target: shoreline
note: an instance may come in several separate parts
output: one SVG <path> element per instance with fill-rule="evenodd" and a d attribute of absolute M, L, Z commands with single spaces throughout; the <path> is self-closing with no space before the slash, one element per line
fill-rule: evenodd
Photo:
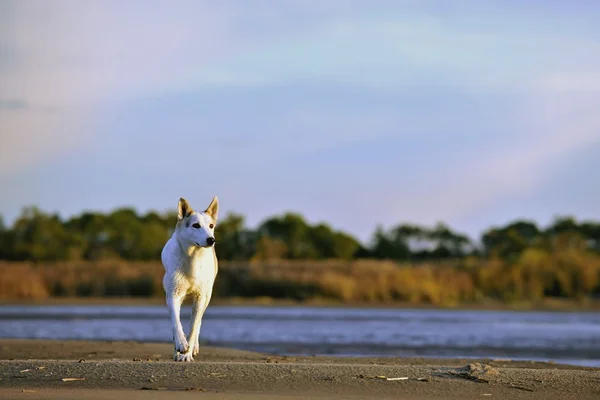
<path fill-rule="evenodd" d="M 168 343 L 106 342 L 0 339 L 0 398 L 45 398 L 116 399 L 159 398 L 169 392 L 168 396 L 175 399 L 196 398 L 199 394 L 210 399 L 259 398 L 276 399 L 299 398 L 348 398 L 451 399 L 478 398 L 488 394 L 493 398 L 582 400 L 597 398 L 600 393 L 600 368 L 574 366 L 540 362 L 481 359 L 439 359 L 383 357 L 280 356 L 226 348 L 202 347 L 200 355 L 194 363 L 176 363 L 171 360 L 172 346 Z"/>
<path fill-rule="evenodd" d="M 516 303 L 510 304 L 499 302 L 490 301 L 479 303 L 458 304 L 451 306 L 443 306 L 419 303 L 400 302 L 396 303 L 346 303 L 319 299 L 304 301 L 299 301 L 284 299 L 262 298 L 214 298 L 208 306 L 227 306 L 236 307 L 253 306 L 276 307 L 304 307 L 337 308 L 384 309 L 448 310 L 467 311 L 560 312 L 600 312 L 600 299 L 583 303 L 567 300 L 547 299 L 543 301 L 534 303 Z M 164 297 L 52 297 L 44 299 L 0 299 L 0 306 L 17 306 L 21 305 L 42 306 L 113 306 L 117 305 L 128 306 L 160 306 L 165 305 Z M 184 304 L 189 306 L 190 302 L 187 298 Z"/>

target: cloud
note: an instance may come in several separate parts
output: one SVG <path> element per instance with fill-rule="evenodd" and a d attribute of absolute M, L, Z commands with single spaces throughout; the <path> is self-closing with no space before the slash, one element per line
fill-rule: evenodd
<path fill-rule="evenodd" d="M 273 40 L 273 34 L 281 37 L 296 34 L 318 22 L 327 8 L 310 5 L 294 2 L 274 6 L 268 1 L 219 3 L 191 1 L 177 1 L 177 8 L 169 1 L 155 1 L 150 5 L 142 1 L 130 1 L 125 4 L 111 0 L 86 2 L 64 1 L 38 3 L 25 0 L 13 3 L 7 11 L 11 22 L 2 28 L 0 46 L 10 57 L 3 58 L 1 67 L 4 93 L 15 93 L 18 97 L 34 101 L 51 99 L 54 105 L 79 104 L 82 99 L 88 102 L 110 101 L 111 99 L 157 93 L 164 90 L 187 88 L 203 68 L 228 59 L 233 55 L 250 52 Z"/>
<path fill-rule="evenodd" d="M 198 71 L 207 66 L 241 52 L 251 52 L 276 34 L 283 35 L 305 29 L 315 22 L 315 16 L 326 11 L 328 7 L 318 7 L 316 12 L 302 3 L 291 2 L 285 6 L 273 7 L 272 3 L 263 1 L 230 3 L 179 1 L 176 8 L 168 1 L 143 2 L 91 1 L 84 4 L 76 1 L 39 2 L 23 0 L 18 2 L 3 2 L 0 29 L 0 93 L 8 99 L 2 110 L 14 109 L 22 104 L 13 100 L 56 111 L 57 115 L 46 115 L 38 109 L 31 110 L 18 107 L 20 111 L 27 111 L 27 115 L 1 114 L 0 165 L 3 175 L 55 159 L 83 146 L 93 146 L 99 138 L 90 136 L 87 124 L 94 119 L 98 109 L 112 103 L 132 101 L 166 92 L 185 89 L 194 84 Z M 214 85 L 227 83 L 215 80 Z"/>
<path fill-rule="evenodd" d="M 565 162 L 592 145 L 600 143 L 600 116 L 593 110 L 600 101 L 600 93 L 586 97 L 571 94 L 539 92 L 523 100 L 522 106 L 527 113 L 520 121 L 520 137 L 484 149 L 478 154 L 464 154 L 461 160 L 445 170 L 440 170 L 438 175 L 427 180 L 428 188 L 412 197 L 395 196 L 392 201 L 400 202 L 400 197 L 405 208 L 413 219 L 434 221 L 440 219 L 459 222 L 480 211 L 492 208 L 501 209 L 502 203 L 526 198 L 537 192 L 542 186 L 549 184 Z"/>
<path fill-rule="evenodd" d="M 589 73 L 600 61 L 600 45 L 574 34 L 562 36 L 536 28 L 534 19 L 530 31 L 508 31 L 504 28 L 469 30 L 469 26 L 464 27 L 450 23 L 446 19 L 422 14 L 379 16 L 363 15 L 349 19 L 334 19 L 312 31 L 296 37 L 273 41 L 247 53 L 240 53 L 229 59 L 199 70 L 195 85 L 273 85 L 291 82 L 323 82 L 366 86 L 389 90 L 411 87 L 461 87 L 471 90 L 519 90 L 532 84 L 541 75 L 556 75 L 573 65 L 583 66 Z M 498 26 L 497 19 L 489 22 Z M 560 59 L 555 58 L 558 51 L 561 55 Z"/>
<path fill-rule="evenodd" d="M 267 212 L 282 204 L 301 209 L 308 205 L 325 218 L 352 229 L 354 214 L 369 207 L 376 195 L 381 203 L 366 220 L 458 220 L 503 199 L 522 196 L 541 187 L 561 160 L 568 160 L 598 137 L 600 41 L 592 14 L 548 4 L 542 13 L 533 5 L 504 6 L 504 2 L 459 3 L 416 1 L 370 3 L 362 1 L 210 2 L 180 1 L 175 8 L 171 2 L 61 1 L 39 3 L 22 0 L 0 10 L 0 177 L 29 176 L 26 172 L 36 169 L 43 180 L 42 168 L 60 163 L 63 173 L 85 167 L 88 173 L 103 175 L 107 187 L 126 170 L 129 178 L 151 183 L 150 175 L 178 166 L 177 155 L 165 154 L 171 143 L 201 143 L 204 157 L 222 170 L 230 197 L 246 198 L 249 191 L 257 190 L 256 205 L 264 193 L 278 192 L 272 203 L 259 209 Z M 315 205 L 309 198 L 319 191 L 326 199 Z M 121 164 L 106 171 L 106 158 Z M 181 182 L 169 188 L 186 188 Z M 184 160 L 195 168 L 195 160 Z"/>
<path fill-rule="evenodd" d="M 24 2 L 15 7 L 13 19 L 20 22 L 6 28 L 3 47 L 13 46 L 14 59 L 2 71 L 5 78 L 2 82 L 4 93 L 15 93 L 19 97 L 38 102 L 51 101 L 56 106 L 78 104 L 82 99 L 88 102 L 102 101 L 109 97 L 127 96 L 149 84 L 159 87 L 172 79 L 177 80 L 179 75 L 189 68 L 197 68 L 202 61 L 218 56 L 227 46 L 228 37 L 218 15 L 206 7 L 196 6 L 191 13 L 172 13 L 167 3 L 159 2 L 145 13 L 132 2 L 124 5 L 108 1 L 83 4 L 76 2 L 57 2 L 40 4 Z"/>
<path fill-rule="evenodd" d="M 223 54 L 235 44 L 227 31 L 227 25 L 218 8 L 193 5 L 193 12 L 173 12 L 170 3 L 162 2 L 156 3 L 145 13 L 132 2 L 125 4 L 110 2 L 32 2 L 22 1 L 5 8 L 5 19 L 11 22 L 0 27 L 0 91 L 8 100 L 2 103 L 0 119 L 0 171 L 4 175 L 53 160 L 98 139 L 89 136 L 86 126 L 99 104 L 129 97 L 134 98 L 147 91 L 154 93 L 190 74 L 190 70 L 199 67 L 203 61 Z M 27 103 L 38 105 L 31 108 L 22 107 Z M 48 114 L 49 109 L 57 111 Z"/>

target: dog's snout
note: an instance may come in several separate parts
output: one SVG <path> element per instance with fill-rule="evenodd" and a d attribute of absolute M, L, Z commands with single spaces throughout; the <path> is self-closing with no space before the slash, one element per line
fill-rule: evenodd
<path fill-rule="evenodd" d="M 209 245 L 213 245 L 215 243 L 215 239 L 214 237 L 211 237 L 207 238 L 207 244 Z"/>

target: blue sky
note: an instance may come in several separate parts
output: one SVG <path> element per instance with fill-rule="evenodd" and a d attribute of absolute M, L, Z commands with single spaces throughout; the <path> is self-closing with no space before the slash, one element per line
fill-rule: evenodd
<path fill-rule="evenodd" d="M 600 213 L 600 73 L 600 3 L 593 1 L 304 1 L 65 1 L 0 0 L 0 212 L 10 224 L 24 206 L 33 204 L 66 217 L 84 210 L 108 211 L 119 206 L 133 206 L 140 211 L 173 209 L 182 195 L 197 208 L 206 207 L 214 194 L 221 199 L 222 216 L 231 210 L 245 215 L 250 226 L 272 215 L 291 210 L 303 213 L 310 222 L 325 221 L 366 241 L 378 223 L 387 227 L 400 222 L 431 224 L 441 220 L 474 237 L 490 226 L 525 217 L 546 225 L 557 214 L 596 219 Z"/>

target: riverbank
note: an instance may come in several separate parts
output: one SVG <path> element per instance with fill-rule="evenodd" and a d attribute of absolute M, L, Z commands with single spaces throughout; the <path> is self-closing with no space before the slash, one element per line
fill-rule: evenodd
<path fill-rule="evenodd" d="M 579 310 L 589 308 L 600 309 L 596 278 L 600 272 L 600 257 L 592 257 L 584 263 L 582 257 L 566 260 L 560 258 L 540 263 L 531 253 L 536 265 L 548 265 L 544 268 L 532 267 L 530 257 L 526 257 L 523 264 L 508 264 L 495 260 L 474 259 L 432 263 L 398 263 L 381 260 L 284 260 L 268 262 L 221 262 L 213 293 L 213 300 L 251 302 L 301 302 L 305 304 L 341 304 L 349 306 L 395 306 L 451 308 L 566 309 Z M 6 301 L 14 299 L 33 299 L 42 302 L 55 298 L 108 298 L 130 297 L 159 302 L 165 298 L 162 283 L 165 268 L 158 262 L 140 262 L 116 260 L 31 263 L 0 261 L 0 297 Z"/>
<path fill-rule="evenodd" d="M 63 341 L 2 339 L 0 343 L 0 398 L 16 398 L 145 399 L 162 398 L 167 390 L 170 398 L 181 399 L 197 397 L 199 391 L 207 399 L 262 398 L 272 399 L 325 398 L 467 399 L 471 398 L 556 399 L 593 399 L 600 395 L 600 369 L 538 362 L 483 359 L 479 360 L 369 357 L 279 356 L 215 347 L 203 347 L 198 361 L 188 364 L 171 362 L 172 346 L 166 343 Z"/>
<path fill-rule="evenodd" d="M 326 299 L 314 299 L 303 301 L 288 299 L 277 299 L 266 297 L 244 298 L 237 297 L 215 298 L 211 299 L 211 305 L 228 306 L 266 306 L 289 307 L 306 306 L 323 307 L 358 308 L 387 308 L 410 309 L 444 309 L 453 310 L 530 311 L 600 312 L 600 300 L 593 300 L 579 301 L 563 299 L 546 299 L 535 302 L 519 302 L 507 303 L 496 301 L 486 301 L 478 303 L 466 303 L 449 306 L 439 306 L 422 303 L 398 302 L 343 302 Z M 44 299 L 0 299 L 0 305 L 35 305 L 88 306 L 117 305 L 132 306 L 165 305 L 164 297 L 150 297 L 146 298 L 136 297 L 52 297 Z M 190 300 L 186 300 L 185 304 L 190 304 Z"/>

